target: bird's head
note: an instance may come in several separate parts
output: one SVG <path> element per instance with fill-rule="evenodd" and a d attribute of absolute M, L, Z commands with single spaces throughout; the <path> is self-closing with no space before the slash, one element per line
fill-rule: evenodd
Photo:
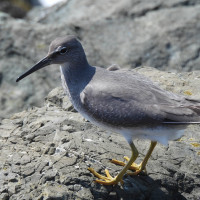
<path fill-rule="evenodd" d="M 49 47 L 49 51 L 46 57 L 45 57 L 36 64 L 26 72 L 19 77 L 17 78 L 16 82 L 17 82 L 34 72 L 42 68 L 52 64 L 61 64 L 67 63 L 72 66 L 75 66 L 81 63 L 82 65 L 87 64 L 87 60 L 82 46 L 80 42 L 78 41 L 76 37 L 72 36 L 68 36 L 64 37 L 61 37 L 57 38 L 51 43 Z"/>

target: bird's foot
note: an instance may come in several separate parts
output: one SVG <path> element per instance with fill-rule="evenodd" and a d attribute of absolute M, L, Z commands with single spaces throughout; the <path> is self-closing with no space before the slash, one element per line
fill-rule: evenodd
<path fill-rule="evenodd" d="M 122 177 L 121 179 L 119 176 L 114 177 L 114 178 L 112 177 L 107 169 L 105 169 L 105 172 L 106 176 L 103 176 L 98 173 L 92 168 L 88 168 L 88 169 L 92 174 L 98 178 L 100 179 L 95 180 L 95 182 L 100 184 L 107 185 L 114 185 L 118 183 L 119 181 L 122 185 L 123 183 Z M 98 180 L 101 179 L 103 180 Z"/>
<path fill-rule="evenodd" d="M 135 163 L 131 163 L 133 164 L 129 167 L 129 170 L 135 171 L 133 172 L 127 172 L 128 175 L 138 175 L 140 172 L 145 171 L 143 172 L 147 173 L 146 171 L 146 167 L 142 164 L 144 163 L 140 163 L 139 165 Z M 111 162 L 117 165 L 125 166 L 127 164 L 124 162 L 120 161 L 113 159 L 112 158 Z M 123 158 L 128 161 L 131 160 L 126 156 Z"/>

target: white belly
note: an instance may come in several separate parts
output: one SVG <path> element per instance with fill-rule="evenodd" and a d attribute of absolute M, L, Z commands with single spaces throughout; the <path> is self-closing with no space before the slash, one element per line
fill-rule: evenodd
<path fill-rule="evenodd" d="M 129 128 L 122 127 L 118 127 L 108 126 L 108 125 L 98 121 L 93 118 L 83 111 L 78 109 L 78 111 L 84 118 L 88 120 L 95 125 L 104 129 L 107 130 L 123 135 L 128 142 L 129 143 L 131 143 L 133 139 L 137 138 L 142 139 L 148 139 L 152 141 L 156 141 L 164 145 L 168 145 L 168 141 L 171 140 L 176 140 L 180 138 L 184 133 L 185 126 L 181 125 L 172 125 L 164 126 L 160 125 L 156 127 L 127 127 Z"/>
<path fill-rule="evenodd" d="M 127 128 L 129 129 L 123 128 L 120 131 L 120 132 L 126 139 L 129 143 L 130 142 L 135 138 L 146 139 L 148 139 L 152 141 L 156 141 L 162 144 L 167 146 L 169 140 L 176 140 L 180 138 L 184 133 L 184 131 L 185 127 L 181 126 L 168 126 L 168 127 L 160 125 L 154 128 L 149 127 L 141 128 L 135 127 L 137 128 Z"/>

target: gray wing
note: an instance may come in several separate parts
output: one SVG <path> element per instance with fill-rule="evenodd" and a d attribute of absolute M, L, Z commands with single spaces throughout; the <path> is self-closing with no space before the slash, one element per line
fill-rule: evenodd
<path fill-rule="evenodd" d="M 200 122 L 200 101 L 195 100 L 191 99 L 168 92 L 163 90 L 154 84 L 149 80 L 141 75 L 136 74 L 135 77 L 122 74 L 122 76 L 117 76 L 113 75 L 109 77 L 105 77 L 105 79 L 100 82 L 92 82 L 85 88 L 81 94 L 81 100 L 86 110 L 96 119 L 100 120 L 105 123 L 121 126 L 128 126 L 152 124 L 163 123 L 168 123 L 179 122 L 177 123 Z"/>

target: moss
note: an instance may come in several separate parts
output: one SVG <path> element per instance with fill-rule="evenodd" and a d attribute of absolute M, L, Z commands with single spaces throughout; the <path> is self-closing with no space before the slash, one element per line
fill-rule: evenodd
<path fill-rule="evenodd" d="M 196 143 L 198 142 L 194 143 L 189 143 L 193 146 L 196 147 L 200 147 L 200 143 Z"/>
<path fill-rule="evenodd" d="M 192 92 L 188 90 L 187 90 L 183 92 L 185 93 L 183 94 L 190 96 L 192 95 Z"/>

